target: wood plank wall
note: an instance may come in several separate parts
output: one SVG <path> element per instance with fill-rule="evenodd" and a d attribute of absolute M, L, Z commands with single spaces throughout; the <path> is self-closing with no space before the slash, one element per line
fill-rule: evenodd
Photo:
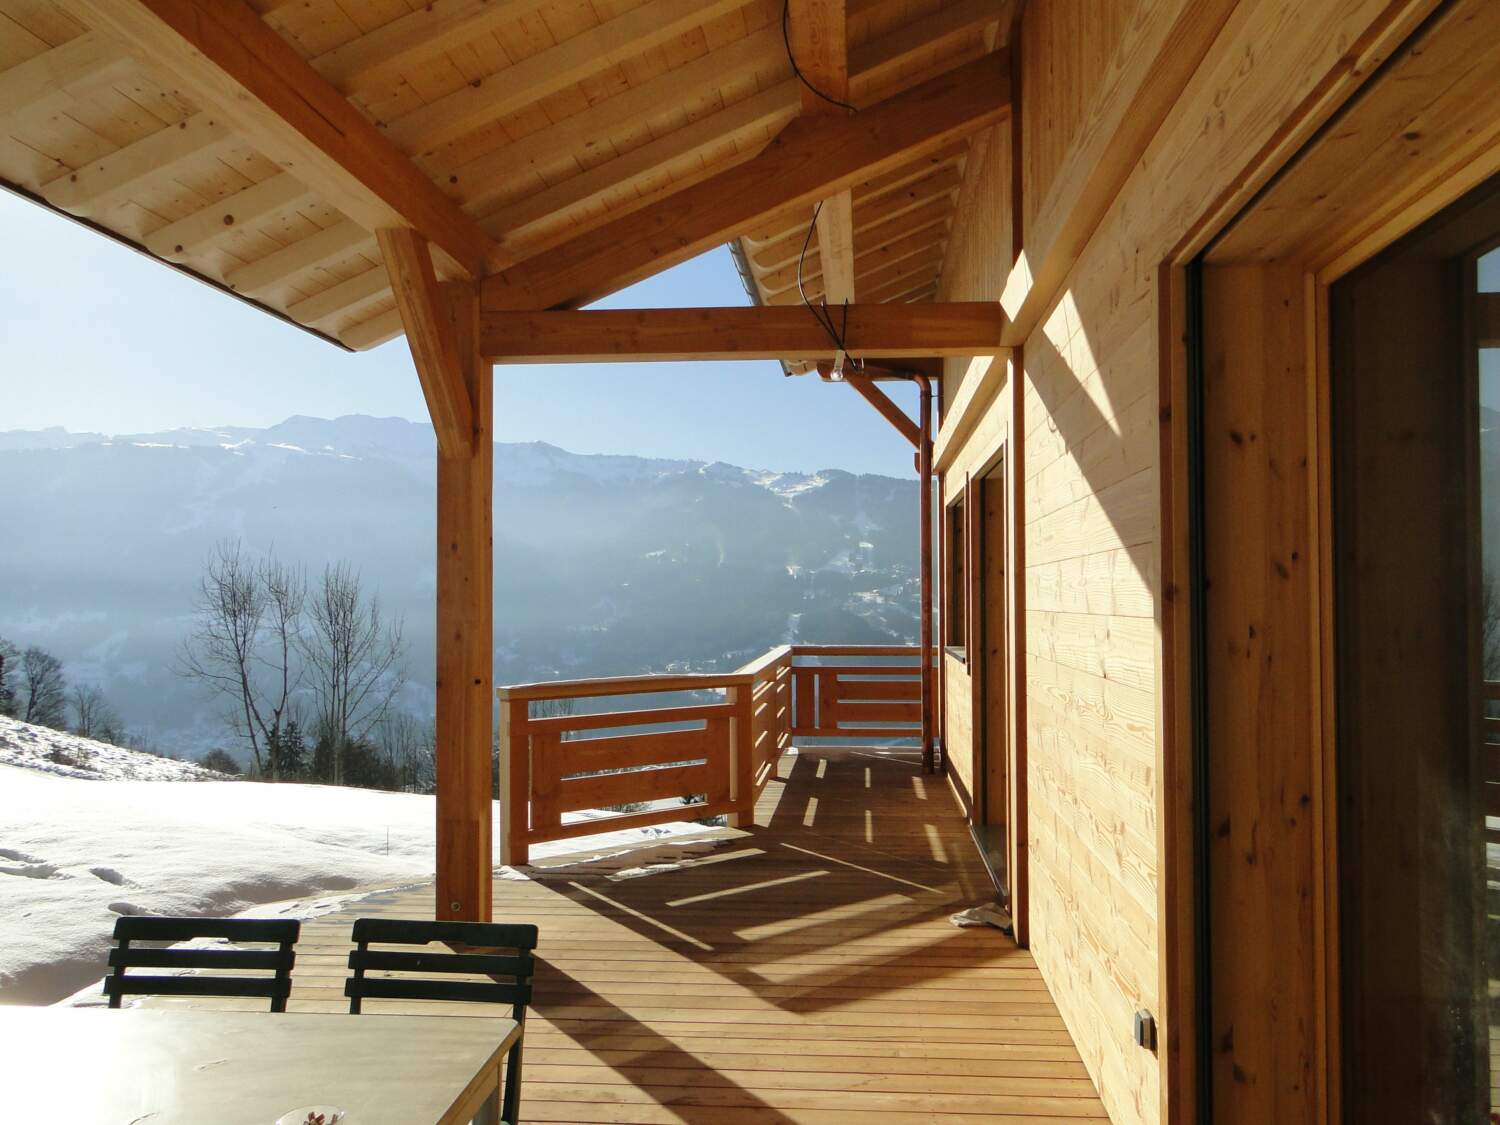
<path fill-rule="evenodd" d="M 1112 57 L 1141 0 L 1066 0 L 1062 2 L 1028 4 L 1021 30 L 1022 54 L 1026 63 L 1021 72 L 1021 100 L 1026 110 L 1024 155 L 1021 162 L 1024 229 L 1031 230 L 1041 206 L 1065 160 L 1078 129 L 1088 120 L 1096 95 L 1109 72 Z"/>
<path fill-rule="evenodd" d="M 1159 1058 L 1133 1042 L 1135 1010 L 1165 1011 L 1158 993 L 1164 934 L 1157 918 L 1162 860 L 1157 841 L 1164 790 L 1156 772 L 1160 754 L 1157 616 L 1160 601 L 1158 440 L 1160 407 L 1162 264 L 1182 261 L 1203 244 L 1207 224 L 1226 222 L 1267 154 L 1279 154 L 1362 49 L 1362 37 L 1400 6 L 1392 0 L 1260 0 L 1238 3 L 1100 221 L 1051 310 L 1023 345 L 1027 711 L 1031 948 L 1113 1120 L 1121 1125 L 1169 1120 Z M 1028 4 L 1023 27 L 1022 180 L 1026 214 L 1045 212 L 1050 177 L 1090 115 L 1102 59 L 1118 65 L 1116 45 L 1144 19 L 1175 20 L 1190 0 L 1156 0 L 1099 18 L 1109 4 Z M 967 213 L 1010 203 L 1000 189 L 965 197 L 940 291 L 945 299 L 991 297 L 1010 266 L 1010 245 L 995 215 Z M 944 472 L 949 496 L 991 451 L 1007 423 L 1010 395 L 1001 392 Z M 958 770 L 965 751 L 954 711 L 969 706 L 970 685 L 950 664 L 946 687 L 951 761 Z M 972 371 L 950 362 L 945 389 L 948 402 Z"/>

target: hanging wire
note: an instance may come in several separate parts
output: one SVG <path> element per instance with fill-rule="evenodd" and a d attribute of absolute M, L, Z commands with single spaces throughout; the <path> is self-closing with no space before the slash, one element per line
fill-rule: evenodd
<path fill-rule="evenodd" d="M 790 37 L 790 0 L 785 0 L 782 15 L 782 33 L 787 57 L 794 74 L 807 89 L 823 101 L 852 113 L 857 111 L 857 107 L 847 102 L 831 96 L 820 90 L 809 81 L 799 68 L 792 49 Z"/>
<path fill-rule="evenodd" d="M 824 330 L 837 353 L 842 353 L 853 362 L 856 369 L 863 369 L 864 363 L 862 359 L 848 355 L 847 337 L 848 299 L 843 301 L 840 325 L 835 327 L 834 320 L 827 307 L 826 298 L 820 297 L 818 305 L 814 305 L 805 292 L 803 273 L 806 257 L 823 203 L 819 201 L 816 205 L 798 259 L 796 280 L 799 296 L 807 309 Z"/>
<path fill-rule="evenodd" d="M 805 260 L 822 206 L 820 200 L 815 207 L 798 259 L 797 272 L 797 289 L 804 305 L 827 334 L 837 354 L 843 354 L 858 368 L 863 368 L 863 361 L 848 355 L 847 340 L 848 300 L 844 299 L 840 324 L 836 327 L 825 298 L 821 298 L 817 306 L 806 295 L 803 277 Z M 804 87 L 821 100 L 852 113 L 858 108 L 847 102 L 831 96 L 819 89 L 803 74 L 795 58 L 790 39 L 790 0 L 784 0 L 782 19 L 783 40 L 788 61 L 794 74 Z"/>

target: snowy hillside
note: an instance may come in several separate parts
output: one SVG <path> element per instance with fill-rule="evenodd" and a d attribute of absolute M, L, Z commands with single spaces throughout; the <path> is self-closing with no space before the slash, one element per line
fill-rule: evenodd
<path fill-rule="evenodd" d="M 0 778 L 0 1003 L 53 1003 L 100 978 L 115 920 L 125 914 L 225 915 L 245 912 L 309 918 L 341 904 L 358 893 L 428 882 L 435 868 L 433 797 L 323 786 L 229 781 L 211 772 L 0 718 Z M 622 831 L 533 848 L 533 861 L 582 849 L 619 851 L 703 828 L 685 823 Z M 61 748 L 94 768 L 57 768 L 44 747 Z M 501 877 L 523 877 L 502 868 Z"/>
<path fill-rule="evenodd" d="M 20 767 L 60 776 L 91 780 L 126 780 L 172 782 L 227 781 L 229 776 L 193 763 L 168 759 L 0 716 L 0 764 Z"/>

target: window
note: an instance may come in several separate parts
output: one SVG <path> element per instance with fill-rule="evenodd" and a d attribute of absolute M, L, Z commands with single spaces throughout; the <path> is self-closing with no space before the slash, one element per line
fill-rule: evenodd
<path fill-rule="evenodd" d="M 945 565 L 943 619 L 943 634 L 945 646 L 956 651 L 954 655 L 966 656 L 967 587 L 968 581 L 966 559 L 967 555 L 965 501 L 962 496 L 948 506 L 945 516 Z"/>

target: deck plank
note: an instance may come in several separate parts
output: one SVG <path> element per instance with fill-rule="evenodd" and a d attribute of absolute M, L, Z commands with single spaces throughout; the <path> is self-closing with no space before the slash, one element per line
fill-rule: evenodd
<path fill-rule="evenodd" d="M 784 758 L 748 829 L 707 831 L 702 837 L 598 859 L 548 859 L 522 879 L 495 879 L 495 920 L 532 921 L 541 927 L 536 993 L 528 1023 L 522 1119 L 533 1122 L 720 1125 L 818 1125 L 995 1122 L 1017 1125 L 1108 1120 L 1032 957 L 995 930 L 953 928 L 948 915 L 987 898 L 988 879 L 946 786 L 922 775 L 918 758 L 902 751 L 802 748 Z M 431 916 L 431 889 L 382 893 L 304 925 L 290 1010 L 341 1010 L 349 927 L 355 915 Z M 433 1011 L 429 1005 L 388 1003 L 381 1010 Z M 438 1009 L 459 1017 L 474 1010 L 452 1004 Z"/>

